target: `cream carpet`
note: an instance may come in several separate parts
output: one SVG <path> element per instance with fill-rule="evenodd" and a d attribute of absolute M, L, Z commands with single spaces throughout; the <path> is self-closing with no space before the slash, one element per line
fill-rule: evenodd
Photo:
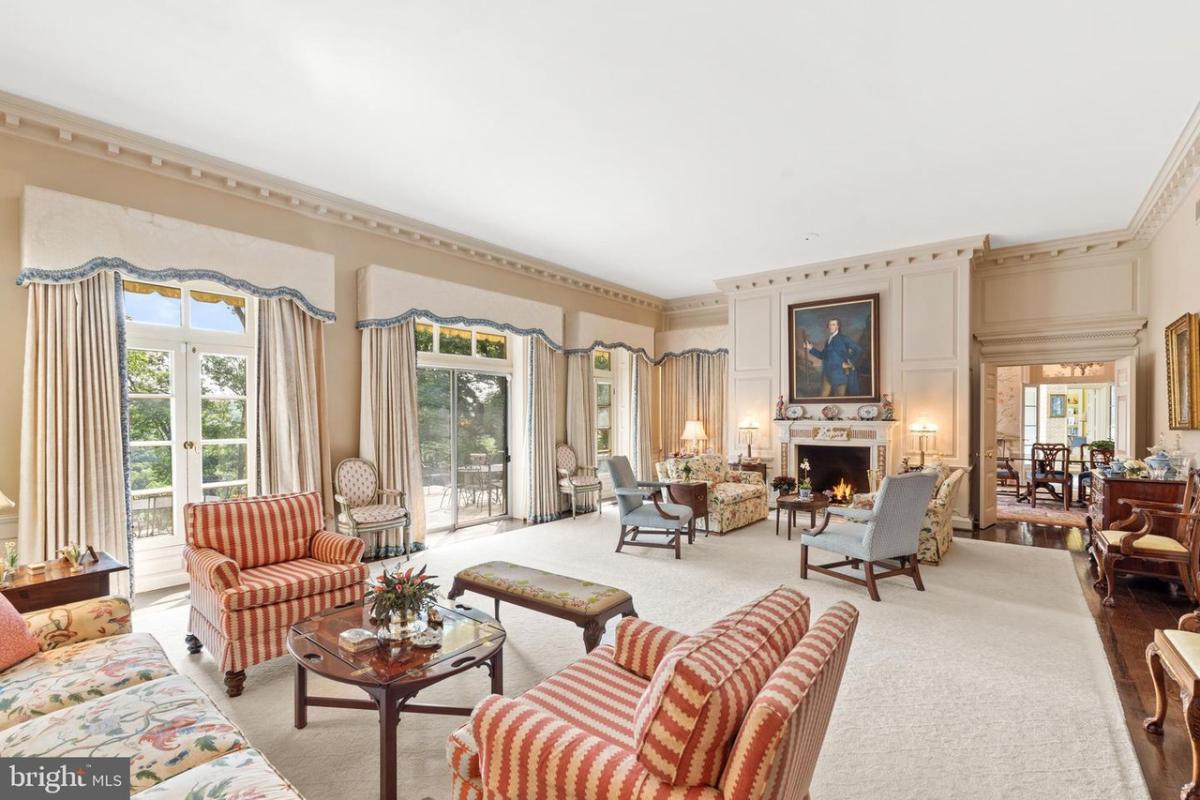
<path fill-rule="evenodd" d="M 479 561 L 505 559 L 619 586 L 631 590 L 641 617 L 692 632 L 776 585 L 798 585 L 812 597 L 814 617 L 837 600 L 851 600 L 863 613 L 813 787 L 814 800 L 964 798 L 1120 800 L 1148 797 L 1095 625 L 1087 609 L 1067 552 L 958 539 L 943 565 L 924 569 L 927 591 L 921 594 L 901 578 L 881 582 L 882 603 L 872 603 L 861 589 L 823 576 L 798 580 L 799 543 L 773 534 L 773 522 L 763 522 L 723 537 L 699 538 L 677 562 L 668 551 L 631 549 L 616 555 L 616 515 L 563 521 L 440 547 L 413 560 L 427 562 L 446 588 L 455 570 Z M 188 656 L 184 646 L 188 602 L 184 592 L 138 607 L 134 628 L 156 634 L 181 672 L 193 677 L 309 800 L 377 797 L 377 721 L 370 711 L 311 709 L 306 730 L 292 729 L 292 662 L 287 657 L 250 669 L 244 696 L 231 700 L 223 695 L 218 668 L 207 654 Z M 570 623 L 507 606 L 501 614 L 509 634 L 505 658 L 506 694 L 514 695 L 583 654 L 581 632 Z M 445 736 L 461 722 L 455 718 L 407 715 L 401 721 L 399 767 L 401 798 L 447 797 L 448 775 L 443 756 Z M 487 693 L 487 676 L 482 672 L 460 675 L 420 696 L 425 701 L 471 705 Z M 310 692 L 355 695 L 357 690 L 313 677 Z M 465 599 L 490 609 L 490 600 L 468 594 Z"/>

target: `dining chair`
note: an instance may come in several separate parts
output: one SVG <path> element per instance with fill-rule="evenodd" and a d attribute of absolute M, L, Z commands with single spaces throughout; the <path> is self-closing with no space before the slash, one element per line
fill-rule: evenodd
<path fill-rule="evenodd" d="M 1088 445 L 1088 458 L 1084 463 L 1078 481 L 1079 493 L 1078 500 L 1082 503 L 1086 504 L 1091 489 L 1093 472 L 1108 467 L 1114 459 L 1114 451 L 1107 447 L 1098 448 Z"/>
<path fill-rule="evenodd" d="M 685 534 L 691 544 L 694 540 L 695 529 L 692 509 L 684 505 L 660 502 L 658 493 L 670 485 L 664 481 L 637 481 L 627 457 L 614 456 L 604 461 L 612 480 L 617 498 L 620 520 L 620 538 L 615 552 L 620 553 L 625 545 L 652 548 L 674 549 L 676 560 L 681 558 L 681 543 Z M 663 542 L 640 541 L 638 536 L 646 533 L 664 535 L 667 539 Z M 645 500 L 650 500 L 654 505 L 646 505 Z"/>
<path fill-rule="evenodd" d="M 1064 510 L 1069 510 L 1072 498 L 1072 489 L 1073 477 L 1069 470 L 1070 450 L 1065 444 L 1035 443 L 1031 446 L 1030 471 L 1027 483 L 1026 492 L 1031 508 L 1036 508 L 1039 488 L 1045 488 L 1056 501 L 1062 500 Z M 1055 491 L 1055 486 L 1059 486 L 1059 491 Z"/>

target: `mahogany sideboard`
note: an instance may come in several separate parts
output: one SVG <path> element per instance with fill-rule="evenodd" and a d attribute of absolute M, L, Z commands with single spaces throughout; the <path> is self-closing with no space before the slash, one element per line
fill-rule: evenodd
<path fill-rule="evenodd" d="M 1087 521 L 1089 549 L 1087 553 L 1092 554 L 1090 543 L 1096 532 L 1108 529 L 1132 516 L 1132 510 L 1126 501 L 1142 500 L 1166 503 L 1182 503 L 1185 486 L 1184 480 L 1156 480 L 1109 476 L 1105 477 L 1093 471 Z M 1122 559 L 1122 570 L 1178 581 L 1178 574 L 1173 564 L 1129 557 Z M 1152 533 L 1176 538 L 1175 526 L 1170 520 L 1160 517 L 1153 520 Z M 1139 526 L 1135 522 L 1125 529 L 1137 530 Z"/>

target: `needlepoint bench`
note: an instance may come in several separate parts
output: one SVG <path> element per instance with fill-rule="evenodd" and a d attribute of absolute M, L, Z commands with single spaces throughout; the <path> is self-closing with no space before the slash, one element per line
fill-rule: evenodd
<path fill-rule="evenodd" d="M 623 590 L 597 583 L 578 579 L 503 561 L 494 561 L 476 565 L 462 570 L 456 575 L 448 597 L 453 600 L 468 590 L 495 599 L 495 615 L 498 620 L 501 601 L 571 621 L 583 629 L 585 649 L 589 653 L 600 643 L 608 620 L 618 615 L 624 617 L 637 616 L 631 595 Z"/>

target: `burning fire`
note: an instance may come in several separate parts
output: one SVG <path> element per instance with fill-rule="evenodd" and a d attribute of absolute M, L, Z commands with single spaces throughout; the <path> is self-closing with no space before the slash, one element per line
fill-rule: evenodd
<path fill-rule="evenodd" d="M 847 483 L 844 478 L 841 478 L 838 484 L 832 487 L 833 496 L 836 501 L 847 503 L 851 501 L 853 497 L 853 486 Z"/>

